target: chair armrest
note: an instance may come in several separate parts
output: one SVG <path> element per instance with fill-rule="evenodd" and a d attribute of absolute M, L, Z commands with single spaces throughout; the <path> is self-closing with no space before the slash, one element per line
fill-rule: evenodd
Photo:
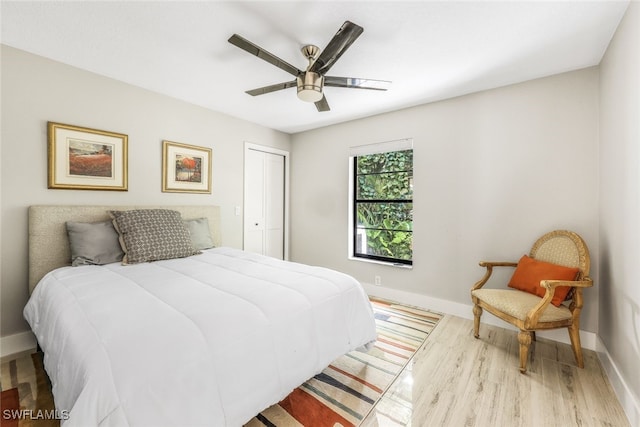
<path fill-rule="evenodd" d="M 546 289 L 545 294 L 541 301 L 528 313 L 525 319 L 525 328 L 530 329 L 535 328 L 540 317 L 546 308 L 551 302 L 555 293 L 555 289 L 559 286 L 567 286 L 577 288 L 578 309 L 582 307 L 582 297 L 581 292 L 583 287 L 584 288 L 593 286 L 593 281 L 589 276 L 580 281 L 554 280 L 542 280 L 539 285 Z"/>
<path fill-rule="evenodd" d="M 495 267 L 500 267 L 504 266 L 509 267 L 515 267 L 517 266 L 517 262 L 505 262 L 485 261 L 480 261 L 479 264 L 482 267 L 490 267 L 488 266 Z"/>
<path fill-rule="evenodd" d="M 481 267 L 485 267 L 486 269 L 485 275 L 479 281 L 475 283 L 471 290 L 472 291 L 479 289 L 487 282 L 491 275 L 494 267 L 514 267 L 518 266 L 516 262 L 504 262 L 484 261 L 480 261 L 479 264 Z"/>
<path fill-rule="evenodd" d="M 585 277 L 583 280 L 579 281 L 555 280 L 542 280 L 539 285 L 548 289 L 554 289 L 559 286 L 565 286 L 574 287 L 585 288 L 593 286 L 593 280 L 589 277 Z"/>

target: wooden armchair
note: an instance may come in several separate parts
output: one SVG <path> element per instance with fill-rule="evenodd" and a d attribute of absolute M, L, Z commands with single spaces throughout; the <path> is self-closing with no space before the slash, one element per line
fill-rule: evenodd
<path fill-rule="evenodd" d="M 520 329 L 518 334 L 520 365 L 521 374 L 526 372 L 528 352 L 532 337 L 535 341 L 535 331 L 567 327 L 575 359 L 580 369 L 584 366 L 579 333 L 579 318 L 583 303 L 583 288 L 592 287 L 593 281 L 589 276 L 590 258 L 587 246 L 579 235 L 570 231 L 558 230 L 547 233 L 534 243 L 528 258 L 524 257 L 518 262 L 491 262 L 483 261 L 478 264 L 487 269 L 483 278 L 475 284 L 471 290 L 471 297 L 474 304 L 474 337 L 479 338 L 480 317 L 485 310 Z M 526 291 L 515 289 L 482 289 L 490 277 L 494 267 L 517 267 L 508 287 L 518 287 L 514 280 L 525 273 L 525 261 L 542 265 L 553 264 L 560 269 L 567 267 L 574 269 L 575 277 L 571 280 L 557 280 L 560 273 L 555 277 L 541 276 L 541 270 L 535 270 L 539 273 L 527 276 L 537 284 L 540 277 L 539 288 Z M 562 299 L 560 294 L 568 290 L 566 298 Z"/>

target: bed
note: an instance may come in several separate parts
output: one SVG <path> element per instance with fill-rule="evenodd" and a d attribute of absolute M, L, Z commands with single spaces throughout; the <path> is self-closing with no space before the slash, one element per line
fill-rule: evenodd
<path fill-rule="evenodd" d="M 32 293 L 24 313 L 44 353 L 44 364 L 50 378 L 57 411 L 66 415 L 62 425 L 173 426 L 241 426 L 262 410 L 286 397 L 293 389 L 319 372 L 337 357 L 374 341 L 376 334 L 371 306 L 360 284 L 350 276 L 328 269 L 283 261 L 220 246 L 220 212 L 217 206 L 170 206 L 165 209 L 180 212 L 181 219 L 205 221 L 215 246 L 190 256 L 147 262 L 69 266 L 71 255 L 65 222 L 94 223 L 110 221 L 109 211 L 123 212 L 159 209 L 163 207 L 107 206 L 32 206 L 29 210 L 29 286 Z M 129 261 L 133 259 L 133 251 L 128 251 Z"/>

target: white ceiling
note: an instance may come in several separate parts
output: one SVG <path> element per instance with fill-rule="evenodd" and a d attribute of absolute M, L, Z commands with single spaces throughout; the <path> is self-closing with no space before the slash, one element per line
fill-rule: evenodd
<path fill-rule="evenodd" d="M 125 82 L 285 132 L 292 133 L 456 96 L 595 65 L 599 63 L 628 5 L 628 1 L 568 1 L 498 2 L 416 1 L 374 2 L 296 1 L 221 2 L 217 1 L 184 2 L 178 1 L 34 2 L 1 0 L 2 43 Z M 227 40 L 234 32 L 303 70 L 308 63 L 299 50 L 302 45 L 313 43 L 323 49 L 346 19 L 364 27 L 364 32 L 332 68 L 328 75 L 389 80 L 393 82 L 388 92 L 328 87 L 324 91 L 332 111 L 319 113 L 313 104 L 299 101 L 294 88 L 255 97 L 244 94 L 245 90 L 291 80 L 291 75 L 229 44 Z"/>

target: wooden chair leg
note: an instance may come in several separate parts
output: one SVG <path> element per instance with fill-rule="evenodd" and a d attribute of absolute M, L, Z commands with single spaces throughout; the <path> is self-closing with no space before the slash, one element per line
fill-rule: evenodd
<path fill-rule="evenodd" d="M 584 368 L 583 358 L 580 339 L 579 330 L 579 325 L 574 324 L 568 327 L 569 334 L 572 348 L 577 365 L 580 368 Z"/>
<path fill-rule="evenodd" d="M 475 338 L 479 338 L 480 317 L 481 317 L 483 311 L 482 308 L 477 305 L 474 305 L 473 309 L 474 319 L 474 336 Z"/>
<path fill-rule="evenodd" d="M 526 372 L 526 368 L 528 356 L 528 352 L 530 344 L 532 339 L 530 331 L 523 331 L 521 330 L 518 334 L 519 348 L 520 368 L 520 372 L 524 374 Z"/>

